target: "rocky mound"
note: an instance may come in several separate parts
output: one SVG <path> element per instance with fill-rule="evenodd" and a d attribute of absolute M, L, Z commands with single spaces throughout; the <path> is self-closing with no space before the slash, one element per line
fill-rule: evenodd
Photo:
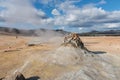
<path fill-rule="evenodd" d="M 55 53 L 52 54 L 53 60 L 54 63 L 64 65 L 70 65 L 81 64 L 85 62 L 83 61 L 87 61 L 87 57 L 90 56 L 91 57 L 95 54 L 87 54 L 89 53 L 79 48 L 77 48 L 66 46 L 61 46 L 63 47 L 59 47 L 55 52 Z"/>
<path fill-rule="evenodd" d="M 78 70 L 65 73 L 59 77 L 54 80 L 119 80 L 120 78 L 119 73 L 120 75 L 120 68 L 119 68 L 120 66 L 117 62 L 112 60 L 111 58 L 115 59 L 112 57 L 114 56 L 110 56 L 108 55 L 105 54 L 101 55 L 97 55 L 96 57 L 96 55 L 93 57 L 84 57 L 83 60 L 81 60 L 78 62 L 83 64 L 77 64 L 81 66 L 80 67 Z M 120 62 L 120 59 L 119 60 Z"/>
<path fill-rule="evenodd" d="M 47 60 L 49 61 L 53 60 L 51 61 L 56 64 L 67 65 L 81 64 L 85 62 L 83 61 L 87 61 L 87 56 L 93 57 L 91 56 L 95 55 L 93 54 L 86 49 L 88 48 L 86 48 L 81 40 L 77 34 L 72 34 L 68 35 L 66 38 L 65 36 L 64 42 L 61 46 L 54 51 L 52 55 L 51 53 L 51 57 L 47 58 L 52 60 Z"/>
<path fill-rule="evenodd" d="M 118 57 L 114 56 L 114 57 L 108 54 L 100 54 L 94 53 L 88 50 L 87 49 L 82 42 L 81 40 L 80 42 L 80 37 L 78 40 L 78 37 L 74 38 L 76 36 L 71 36 L 73 37 L 68 37 L 68 40 L 67 38 L 65 42 L 64 40 L 64 42 L 61 47 L 60 47 L 48 57 L 47 56 L 48 61 L 58 65 L 62 65 L 67 66 L 71 65 L 75 66 L 79 65 L 80 67 L 79 69 L 75 71 L 67 72 L 63 74 L 54 80 L 119 80 L 120 78 L 119 76 L 120 72 L 120 65 L 118 65 L 118 63 L 120 60 L 120 59 L 117 59 L 117 62 L 113 60 Z M 70 38 L 72 39 L 69 39 Z M 111 59 L 112 58 L 114 59 Z"/>

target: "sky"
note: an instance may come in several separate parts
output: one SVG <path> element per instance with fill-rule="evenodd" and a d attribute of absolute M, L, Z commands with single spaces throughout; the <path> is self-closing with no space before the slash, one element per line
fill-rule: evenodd
<path fill-rule="evenodd" d="M 110 30 L 116 30 L 120 29 L 120 4 L 119 6 L 120 0 L 0 0 L 0 26 L 3 27 L 10 27 L 22 29 L 36 29 L 40 28 L 49 29 L 62 29 L 66 31 L 82 33 L 80 32 L 87 32 L 95 30 L 101 31 Z"/>

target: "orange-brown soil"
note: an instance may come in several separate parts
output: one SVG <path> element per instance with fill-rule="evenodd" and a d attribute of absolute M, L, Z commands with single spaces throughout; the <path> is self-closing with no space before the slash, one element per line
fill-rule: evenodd
<path fill-rule="evenodd" d="M 41 57 L 46 55 L 42 52 L 54 50 L 56 47 L 57 46 L 50 44 L 52 43 L 41 43 L 41 45 L 33 46 L 27 46 L 27 42 L 28 42 L 34 38 L 35 37 L 27 37 L 19 36 L 17 39 L 16 36 L 10 36 L 0 35 L 0 78 L 5 76 L 10 72 L 13 70 L 14 70 L 23 65 L 24 61 L 32 55 L 35 54 L 36 56 L 37 52 L 36 54 L 37 50 L 41 56 Z M 103 37 L 81 37 L 81 39 L 84 43 L 87 48 L 92 51 L 102 51 L 113 54 L 120 55 L 120 37 L 115 37 L 111 36 L 107 37 L 105 36 L 101 36 Z M 28 73 L 26 72 L 24 72 L 25 76 L 29 77 L 33 75 L 41 75 L 44 79 L 50 76 L 52 77 L 53 76 L 52 71 L 60 72 L 55 74 L 60 74 L 58 73 L 66 71 L 70 69 L 74 69 L 75 68 L 71 66 L 66 70 L 65 70 L 61 67 L 57 66 L 51 65 L 46 66 L 46 64 L 42 62 L 39 62 L 39 64 L 36 60 L 30 65 L 36 65 L 31 69 L 30 69 Z M 31 72 L 34 70 L 36 72 Z M 52 67 L 54 66 L 54 68 Z"/>

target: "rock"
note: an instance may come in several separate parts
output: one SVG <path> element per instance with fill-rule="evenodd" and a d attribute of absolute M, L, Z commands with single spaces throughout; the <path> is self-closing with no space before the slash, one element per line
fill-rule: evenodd
<path fill-rule="evenodd" d="M 78 34 L 74 33 L 72 33 L 68 35 L 64 38 L 64 43 L 62 44 L 67 45 L 69 45 L 70 44 L 75 47 L 85 48 L 84 47 L 84 45 L 80 38 Z"/>
<path fill-rule="evenodd" d="M 28 46 L 35 46 L 35 44 L 28 44 Z"/>
<path fill-rule="evenodd" d="M 1 80 L 26 80 L 22 73 L 18 72 L 13 73 L 15 74 L 9 75 L 7 76 L 3 79 Z"/>
<path fill-rule="evenodd" d="M 5 79 L 3 78 L 5 77 L 1 78 L 0 79 L 1 80 Z"/>
<path fill-rule="evenodd" d="M 24 75 L 19 72 L 16 72 L 15 75 L 15 80 L 25 80 L 25 77 L 23 76 Z"/>
<path fill-rule="evenodd" d="M 84 50 L 88 52 L 92 52 L 90 51 L 85 47 L 83 42 L 82 41 L 79 36 L 79 34 L 73 33 L 70 34 L 66 36 L 65 35 L 64 42 L 62 45 L 63 46 L 70 46 L 75 48 L 79 48 Z"/>

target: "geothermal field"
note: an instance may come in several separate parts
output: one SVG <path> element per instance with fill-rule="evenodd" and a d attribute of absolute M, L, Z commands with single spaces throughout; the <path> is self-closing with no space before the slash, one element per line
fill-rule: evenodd
<path fill-rule="evenodd" d="M 120 37 L 108 36 L 98 36 L 92 37 L 79 36 L 82 42 L 81 44 L 77 43 L 77 46 L 76 46 L 69 42 L 68 43 L 64 43 L 64 37 L 67 35 L 59 36 L 36 36 L 38 37 L 32 36 L 17 36 L 11 35 L 13 36 L 5 35 L 0 35 L 0 80 L 120 80 Z M 83 42 L 84 46 L 81 46 Z M 16 74 L 19 73 L 20 75 Z"/>

